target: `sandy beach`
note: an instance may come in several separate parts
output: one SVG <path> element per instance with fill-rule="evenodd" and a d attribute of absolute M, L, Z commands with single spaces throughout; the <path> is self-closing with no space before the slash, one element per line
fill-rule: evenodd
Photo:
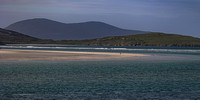
<path fill-rule="evenodd" d="M 31 61 L 48 60 L 99 60 L 116 59 L 120 59 L 136 57 L 148 56 L 150 55 L 140 54 L 122 53 L 121 54 L 119 53 L 99 52 L 87 52 L 69 51 L 59 51 L 41 50 L 23 50 L 5 49 L 1 49 L 0 52 L 0 61 Z"/>

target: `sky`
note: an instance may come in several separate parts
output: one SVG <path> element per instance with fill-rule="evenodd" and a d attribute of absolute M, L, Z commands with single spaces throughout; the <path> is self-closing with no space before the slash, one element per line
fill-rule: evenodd
<path fill-rule="evenodd" d="M 200 37 L 200 0 L 0 0 L 0 27 L 3 28 L 15 22 L 28 19 L 37 18 L 45 18 L 65 23 L 73 23 L 91 21 L 100 21 L 122 28 L 127 29 L 149 31 L 170 33 L 179 34 L 197 37 Z"/>

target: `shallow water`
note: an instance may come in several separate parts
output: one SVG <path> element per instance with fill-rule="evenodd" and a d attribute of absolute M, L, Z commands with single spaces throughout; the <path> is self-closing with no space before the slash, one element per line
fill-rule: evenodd
<path fill-rule="evenodd" d="M 181 53 L 174 54 L 168 53 L 158 53 L 154 52 L 149 54 L 156 55 L 151 57 L 125 60 L 91 61 L 32 61 L 0 61 L 0 99 L 16 99 L 20 100 L 29 99 L 44 99 L 48 100 L 57 99 L 55 100 L 66 99 L 72 100 L 74 99 L 79 100 L 101 99 L 105 100 L 120 99 L 125 100 L 142 99 L 174 99 L 178 100 L 189 99 L 196 100 L 200 99 L 200 56 L 198 55 Z"/>
<path fill-rule="evenodd" d="M 1 48 L 10 49 L 17 49 L 40 50 L 49 50 L 66 51 L 81 51 L 104 52 L 114 52 L 131 53 L 138 53 L 157 54 L 181 54 L 196 55 L 200 55 L 200 47 L 126 47 L 128 46 L 121 47 L 103 46 L 78 46 L 60 45 L 8 45 L 4 46 L 0 46 Z"/>

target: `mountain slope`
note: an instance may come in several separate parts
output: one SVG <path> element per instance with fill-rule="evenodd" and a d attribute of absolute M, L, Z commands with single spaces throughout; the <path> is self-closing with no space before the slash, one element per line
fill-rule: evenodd
<path fill-rule="evenodd" d="M 102 38 L 98 39 L 86 40 L 62 41 L 58 41 L 61 43 L 65 43 L 71 45 L 69 44 L 76 45 L 93 45 L 110 46 L 177 46 L 181 47 L 184 46 L 193 47 L 197 46 L 200 47 L 200 38 L 196 38 L 188 36 L 178 35 L 174 34 L 156 33 L 149 33 L 145 34 L 130 35 L 126 36 L 115 36 Z"/>
<path fill-rule="evenodd" d="M 33 43 L 34 41 L 38 41 L 41 39 L 39 39 L 25 35 L 14 31 L 7 30 L 0 28 L 0 40 L 2 44 L 16 43 L 20 44 L 21 43 Z"/>
<path fill-rule="evenodd" d="M 5 28 L 7 29 L 19 32 L 31 36 L 38 38 L 45 39 L 64 40 L 81 40 L 85 39 L 102 38 L 108 36 L 121 36 L 135 34 L 147 33 L 148 32 L 133 30 L 129 30 L 121 29 L 117 27 L 105 23 L 99 22 L 93 22 L 75 23 L 67 24 L 54 21 L 46 19 L 36 18 L 38 19 L 31 19 L 18 22 L 15 23 Z"/>

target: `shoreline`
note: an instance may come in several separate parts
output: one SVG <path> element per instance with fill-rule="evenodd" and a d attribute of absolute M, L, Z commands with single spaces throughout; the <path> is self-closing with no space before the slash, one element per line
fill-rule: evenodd
<path fill-rule="evenodd" d="M 47 46 L 89 46 L 87 45 L 77 45 L 63 44 L 4 44 L 4 46 L 11 46 L 15 45 L 19 46 L 17 45 L 28 46 L 33 45 L 34 46 L 38 45 Z M 200 46 L 127 46 L 130 47 L 160 47 L 173 48 L 183 48 L 187 47 L 192 48 L 200 48 Z M 122 46 L 109 46 L 112 47 L 124 47 Z M 89 45 L 92 46 L 101 46 L 99 45 Z"/>
<path fill-rule="evenodd" d="M 63 60 L 102 60 L 119 59 L 124 59 L 128 58 L 141 57 L 149 56 L 151 55 L 141 54 L 123 53 L 119 54 L 121 53 L 100 52 L 90 52 L 72 51 L 60 51 L 42 50 L 28 50 L 10 49 L 1 49 L 0 52 L 0 61 L 46 61 Z"/>
<path fill-rule="evenodd" d="M 54 45 L 57 46 L 55 45 L 62 46 L 62 45 L 66 46 L 64 45 L 69 46 L 79 46 L 77 45 L 73 45 L 61 44 L 4 44 L 8 46 L 11 45 L 9 46 L 18 45 L 22 45 L 26 46 L 31 45 L 41 45 L 54 46 Z"/>

